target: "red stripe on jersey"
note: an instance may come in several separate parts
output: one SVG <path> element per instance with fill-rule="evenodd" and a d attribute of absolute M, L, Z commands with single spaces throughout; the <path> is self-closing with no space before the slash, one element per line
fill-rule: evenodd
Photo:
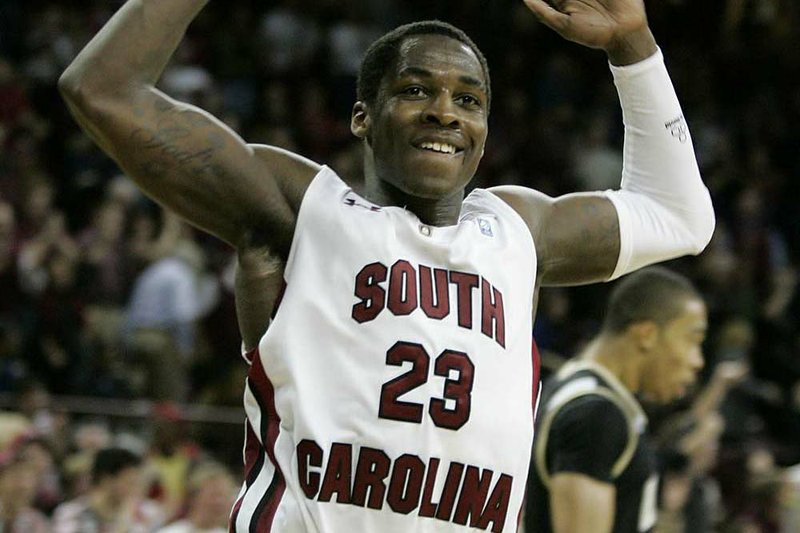
<path fill-rule="evenodd" d="M 535 339 L 532 338 L 531 352 L 532 360 L 532 405 L 533 413 L 532 422 L 535 422 L 538 409 L 538 398 L 540 386 L 540 371 L 541 357 Z M 524 494 L 522 504 L 518 513 L 517 520 L 517 529 L 519 530 L 522 520 L 522 513 L 525 506 L 525 501 L 527 497 L 527 486 Z"/>
<path fill-rule="evenodd" d="M 245 476 L 246 486 L 251 487 L 263 465 L 264 449 L 251 425 L 249 419 L 246 423 L 245 450 L 244 448 L 245 467 L 244 472 Z"/>
<path fill-rule="evenodd" d="M 238 499 L 235 504 L 230 514 L 229 518 L 229 522 L 228 533 L 236 533 L 235 528 L 236 520 L 238 516 L 244 497 L 243 493 Z"/>
<path fill-rule="evenodd" d="M 275 468 L 275 472 L 273 480 L 263 499 L 258 506 L 256 514 L 251 522 L 251 528 L 253 523 L 257 523 L 256 531 L 260 533 L 270 531 L 274 517 L 286 487 L 282 471 L 276 459 L 274 447 L 279 434 L 280 418 L 275 407 L 274 388 L 263 367 L 260 355 L 256 352 L 248 377 L 248 383 L 262 411 L 262 419 L 260 431 L 263 448 Z"/>
<path fill-rule="evenodd" d="M 538 408 L 538 398 L 540 386 L 540 373 L 541 357 L 535 339 L 532 339 L 532 370 L 533 368 L 532 394 L 533 416 L 535 421 Z"/>
<path fill-rule="evenodd" d="M 253 484 L 263 467 L 265 458 L 265 451 L 249 420 L 247 420 L 245 431 L 244 463 L 245 490 L 235 503 L 230 514 L 229 533 L 235 533 L 235 524 L 237 519 L 245 496 L 247 492 Z M 255 353 L 255 349 L 249 353 Z"/>

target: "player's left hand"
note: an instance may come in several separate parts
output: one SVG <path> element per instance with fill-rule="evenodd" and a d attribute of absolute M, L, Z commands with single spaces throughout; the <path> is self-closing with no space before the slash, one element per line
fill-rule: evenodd
<path fill-rule="evenodd" d="M 523 0 L 526 5 L 537 17 L 543 23 L 554 30 L 566 39 L 588 47 L 605 50 L 614 63 L 621 64 L 631 63 L 645 58 L 655 52 L 655 42 L 649 29 L 643 0 L 544 0 Z"/>

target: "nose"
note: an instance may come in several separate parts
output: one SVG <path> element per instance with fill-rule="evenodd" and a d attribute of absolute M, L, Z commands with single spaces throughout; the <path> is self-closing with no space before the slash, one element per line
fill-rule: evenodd
<path fill-rule="evenodd" d="M 453 128 L 457 128 L 459 125 L 458 117 L 455 106 L 447 92 L 441 91 L 435 97 L 430 99 L 422 115 L 423 122 Z"/>

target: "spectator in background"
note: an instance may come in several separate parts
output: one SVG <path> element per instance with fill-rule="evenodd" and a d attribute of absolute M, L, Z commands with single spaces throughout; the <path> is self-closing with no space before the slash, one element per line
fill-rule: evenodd
<path fill-rule="evenodd" d="M 782 486 L 781 482 L 782 470 L 776 465 L 774 453 L 763 443 L 754 443 L 749 450 L 745 464 L 743 488 L 745 492 L 744 505 L 729 509 L 735 524 L 747 533 L 778 533 L 781 527 L 780 523 L 781 515 L 780 503 Z"/>
<path fill-rule="evenodd" d="M 123 531 L 127 533 L 148 533 L 156 530 L 163 521 L 162 512 L 158 505 L 144 498 L 144 488 L 141 457 L 123 448 L 107 448 L 98 452 L 94 459 L 92 470 L 92 486 L 88 494 L 62 504 L 56 509 L 53 519 L 53 533 L 75 533 Z"/>
<path fill-rule="evenodd" d="M 44 515 L 33 507 L 38 481 L 36 467 L 28 460 L 18 455 L 13 455 L 9 457 L 0 457 L 0 530 L 4 533 L 46 533 L 50 532 L 48 521 Z"/>
<path fill-rule="evenodd" d="M 126 207 L 122 202 L 112 199 L 102 202 L 95 210 L 89 226 L 82 231 L 78 239 L 82 259 L 81 268 L 87 294 L 87 303 L 98 308 L 98 312 L 118 314 L 126 299 L 128 286 L 128 272 L 125 264 L 128 259 L 125 247 L 125 230 L 127 218 Z"/>
<path fill-rule="evenodd" d="M 336 22 L 329 30 L 327 37 L 327 47 L 329 51 L 328 66 L 332 80 L 333 88 L 331 102 L 336 116 L 346 116 L 350 111 L 353 103 L 356 99 L 356 81 L 363 58 L 371 43 L 381 36 L 385 29 L 377 25 L 375 21 L 369 19 L 361 5 L 364 2 L 352 1 L 342 5 L 344 17 Z"/>
<path fill-rule="evenodd" d="M 32 368 L 36 369 L 36 377 L 44 381 L 49 391 L 64 392 L 80 386 L 81 363 L 84 356 L 82 341 L 82 298 L 77 290 L 75 272 L 79 255 L 79 248 L 68 231 L 63 213 L 54 207 L 54 188 L 48 180 L 37 180 L 30 184 L 26 194 L 19 226 L 20 244 L 17 266 L 20 287 L 31 301 L 35 319 L 31 323 L 32 332 L 24 347 Z"/>
<path fill-rule="evenodd" d="M 146 462 L 150 487 L 150 496 L 159 501 L 163 508 L 167 519 L 177 516 L 186 497 L 188 474 L 201 455 L 201 448 L 189 439 L 186 422 L 178 408 L 171 404 L 161 404 L 155 408 L 153 419 L 154 424 L 150 447 Z"/>
<path fill-rule="evenodd" d="M 781 520 L 782 526 L 781 533 L 792 533 L 800 531 L 800 465 L 795 465 L 785 470 L 783 477 L 783 491 Z"/>
<path fill-rule="evenodd" d="M 717 527 L 723 515 L 720 487 L 711 474 L 716 466 L 724 424 L 724 420 L 718 410 L 730 390 L 745 379 L 749 369 L 742 361 L 728 360 L 718 363 L 709 382 L 697 396 L 689 410 L 679 414 L 667 421 L 661 431 L 660 444 L 662 462 L 664 466 L 663 481 L 661 488 L 662 501 L 657 532 L 689 533 L 711 531 Z M 684 464 L 682 468 L 672 468 L 677 462 L 676 457 L 683 457 Z"/>
<path fill-rule="evenodd" d="M 33 468 L 37 483 L 35 491 L 34 504 L 36 508 L 50 515 L 54 508 L 62 501 L 63 495 L 60 472 L 57 463 L 59 459 L 55 454 L 47 439 L 34 434 L 21 437 L 14 447 L 15 453 Z"/>
<path fill-rule="evenodd" d="M 114 375 L 114 366 L 119 366 L 125 305 L 127 301 L 136 266 L 131 259 L 132 253 L 126 235 L 128 212 L 135 200 L 125 189 L 125 179 L 117 178 L 110 183 L 102 203 L 95 209 L 89 226 L 82 231 L 78 239 L 82 251 L 79 269 L 79 283 L 85 303 L 84 316 L 85 341 L 88 345 L 88 356 L 89 360 L 85 361 L 86 373 L 92 376 L 90 383 L 86 383 L 84 389 L 87 394 L 103 396 L 124 396 L 127 390 Z"/>
<path fill-rule="evenodd" d="M 312 70 L 311 65 L 318 51 L 322 37 L 319 21 L 310 15 L 308 3 L 297 0 L 281 0 L 263 15 L 258 36 L 260 49 L 266 51 L 261 57 L 264 64 L 264 73 L 268 79 L 286 79 Z"/>
<path fill-rule="evenodd" d="M 86 421 L 75 427 L 72 439 L 74 448 L 72 452 L 64 457 L 62 464 L 62 469 L 65 480 L 66 495 L 67 499 L 73 499 L 88 493 L 91 488 L 91 470 L 95 454 L 99 451 L 110 446 L 112 441 L 112 435 L 106 423 L 99 421 Z"/>
<path fill-rule="evenodd" d="M 164 228 L 158 238 L 137 251 L 151 262 L 134 282 L 126 317 L 126 339 L 132 356 L 138 365 L 142 365 L 145 376 L 144 392 L 150 397 L 160 400 L 184 401 L 188 398 L 190 386 L 188 372 L 197 349 L 195 323 L 212 309 L 218 298 L 218 282 L 206 274 L 203 253 L 189 237 L 190 231 L 175 215 L 164 211 Z"/>
<path fill-rule="evenodd" d="M 10 392 L 16 384 L 29 374 L 28 363 L 22 355 L 21 349 L 24 335 L 24 323 L 25 297 L 20 288 L 17 272 L 17 263 L 16 220 L 14 208 L 0 197 L 0 296 L 0 365 L 0 392 Z"/>
<path fill-rule="evenodd" d="M 221 465 L 213 462 L 204 462 L 195 466 L 189 475 L 187 484 L 188 494 L 186 516 L 162 529 L 157 533 L 224 533 L 228 531 L 227 524 L 227 516 L 235 498 L 236 487 L 230 472 Z"/>
<path fill-rule="evenodd" d="M 92 378 L 89 374 L 89 357 L 84 320 L 85 299 L 77 281 L 77 257 L 58 249 L 47 256 L 44 266 L 47 284 L 36 300 L 35 308 L 37 318 L 32 339 L 33 347 L 33 360 L 39 374 L 50 392 L 58 394 L 86 390 L 87 385 Z"/>

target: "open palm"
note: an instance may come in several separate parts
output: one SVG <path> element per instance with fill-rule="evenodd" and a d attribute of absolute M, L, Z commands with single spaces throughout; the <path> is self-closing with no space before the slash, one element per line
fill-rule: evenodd
<path fill-rule="evenodd" d="M 629 35 L 647 27 L 646 15 L 643 0 L 552 0 L 548 2 L 544 0 L 523 0 L 527 6 L 543 23 L 557 32 L 566 39 L 589 47 L 607 50 Z"/>

